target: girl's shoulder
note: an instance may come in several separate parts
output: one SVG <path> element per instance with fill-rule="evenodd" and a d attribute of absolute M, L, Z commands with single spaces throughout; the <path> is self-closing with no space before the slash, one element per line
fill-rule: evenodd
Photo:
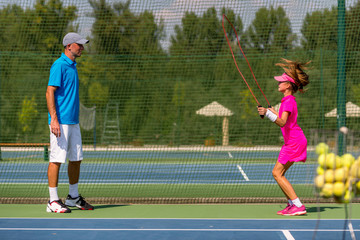
<path fill-rule="evenodd" d="M 295 96 L 294 98 L 291 94 L 290 96 L 284 97 L 281 102 L 282 110 L 285 111 L 292 112 L 297 108 L 297 104 L 295 100 Z M 293 97 L 290 97 L 291 96 Z"/>
<path fill-rule="evenodd" d="M 295 96 L 291 95 L 285 97 L 280 101 L 283 103 L 296 103 L 296 99 Z"/>

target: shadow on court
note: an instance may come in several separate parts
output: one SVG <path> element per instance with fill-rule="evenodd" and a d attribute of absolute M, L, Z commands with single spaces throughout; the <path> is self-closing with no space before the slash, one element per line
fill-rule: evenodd
<path fill-rule="evenodd" d="M 131 205 L 97 205 L 99 206 L 95 206 L 95 210 L 100 209 L 114 208 L 125 207 L 130 206 Z M 77 208 L 73 208 L 70 210 L 75 211 L 83 211 Z"/>
<path fill-rule="evenodd" d="M 332 206 L 325 206 L 323 207 L 310 207 L 306 208 L 306 211 L 309 213 L 324 212 L 328 210 L 338 209 L 342 207 Z"/>

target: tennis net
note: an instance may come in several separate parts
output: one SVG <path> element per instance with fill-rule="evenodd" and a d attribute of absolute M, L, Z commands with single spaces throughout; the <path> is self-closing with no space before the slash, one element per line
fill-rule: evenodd
<path fill-rule="evenodd" d="M 62 39 L 68 31 L 75 31 L 91 40 L 81 57 L 76 59 L 80 80 L 80 122 L 84 151 L 79 188 L 82 195 L 96 203 L 209 203 L 270 202 L 284 201 L 283 194 L 271 174 L 283 142 L 281 130 L 268 120 L 262 120 L 258 115 L 255 102 L 235 67 L 222 27 L 222 14 L 226 15 L 235 26 L 241 44 L 259 83 L 271 105 L 278 110 L 282 96 L 273 77 L 282 74 L 281 69 L 275 65 L 282 58 L 312 62 L 309 70 L 310 84 L 307 93 L 296 95 L 299 113 L 298 122 L 308 139 L 308 159 L 306 163 L 295 164 L 287 174 L 298 195 L 307 202 L 316 201 L 313 183 L 316 174 L 317 156 L 313 148 L 320 142 L 326 142 L 335 153 L 351 152 L 358 159 L 360 134 L 360 114 L 359 56 L 360 6 L 359 1 L 302 1 L 278 0 L 256 1 L 206 0 L 200 1 L 180 0 L 172 1 L 162 0 L 130 1 L 80 0 L 14 1 L 0 0 L 0 39 L 2 39 L 0 59 L 0 202 L 46 202 L 48 198 L 47 177 L 49 132 L 45 94 L 51 65 L 63 52 Z M 236 37 L 229 27 L 229 34 L 239 68 L 263 106 L 267 105 L 253 79 L 247 64 L 236 44 Z M 60 170 L 59 195 L 66 196 L 68 191 L 67 168 L 64 164 Z M 344 124 L 350 131 L 345 135 L 337 130 Z M 344 18 L 338 17 L 340 11 L 345 13 Z"/>

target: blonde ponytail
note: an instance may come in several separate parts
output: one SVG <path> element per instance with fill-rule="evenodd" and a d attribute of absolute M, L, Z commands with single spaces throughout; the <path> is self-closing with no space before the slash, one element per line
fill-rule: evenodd
<path fill-rule="evenodd" d="M 282 63 L 277 63 L 276 66 L 283 68 L 284 72 L 289 76 L 294 79 L 295 83 L 296 84 L 292 84 L 293 88 L 293 91 L 296 92 L 299 90 L 300 92 L 304 92 L 304 91 L 303 87 L 309 84 L 309 79 L 308 75 L 303 70 L 307 70 L 307 66 L 311 61 L 304 63 L 296 61 L 292 61 L 284 58 L 281 58 Z"/>

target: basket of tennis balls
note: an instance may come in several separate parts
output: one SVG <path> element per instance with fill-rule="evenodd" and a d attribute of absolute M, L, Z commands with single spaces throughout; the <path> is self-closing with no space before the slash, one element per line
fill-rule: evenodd
<path fill-rule="evenodd" d="M 329 151 L 329 146 L 324 143 L 319 143 L 315 150 L 318 156 L 318 166 L 316 170 L 317 174 L 314 180 L 315 186 L 319 193 L 321 197 L 325 198 L 329 198 L 334 197 L 335 202 L 342 203 L 349 203 L 354 196 L 360 194 L 360 156 L 356 161 L 352 154 L 348 153 L 341 156 L 341 157 Z"/>

